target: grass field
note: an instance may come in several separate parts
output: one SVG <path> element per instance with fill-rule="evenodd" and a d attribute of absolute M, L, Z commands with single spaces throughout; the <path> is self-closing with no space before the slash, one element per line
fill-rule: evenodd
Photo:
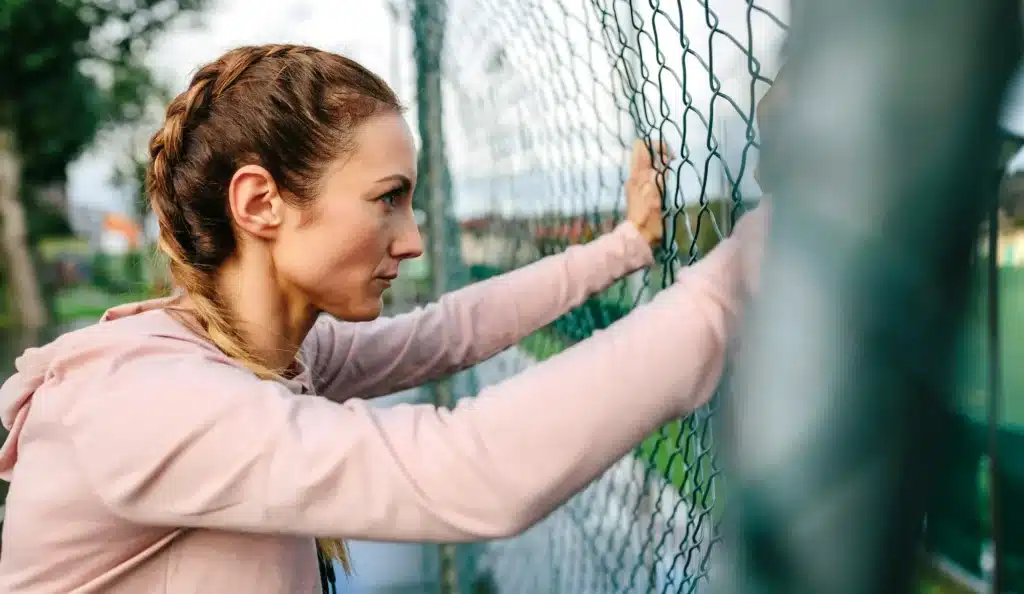
<path fill-rule="evenodd" d="M 149 294 L 142 290 L 131 292 L 119 293 L 107 292 L 88 285 L 82 285 L 60 292 L 56 297 L 55 304 L 56 316 L 60 323 L 68 323 L 85 319 L 91 320 L 98 319 L 107 309 L 125 303 L 144 300 L 150 298 Z"/>

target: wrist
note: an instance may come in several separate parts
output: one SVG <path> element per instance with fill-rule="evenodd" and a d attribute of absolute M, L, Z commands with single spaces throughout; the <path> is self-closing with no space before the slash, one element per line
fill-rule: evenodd
<path fill-rule="evenodd" d="M 616 230 L 616 233 L 623 237 L 626 243 L 630 261 L 635 268 L 640 268 L 651 265 L 654 260 L 654 251 L 658 243 L 657 239 L 652 243 L 650 235 L 643 232 L 642 228 L 632 221 L 627 219 L 621 223 Z"/>

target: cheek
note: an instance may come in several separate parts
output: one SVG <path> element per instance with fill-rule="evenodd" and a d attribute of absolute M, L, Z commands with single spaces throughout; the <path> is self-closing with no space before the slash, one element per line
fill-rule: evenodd
<path fill-rule="evenodd" d="M 387 254 L 387 219 L 372 211 L 375 205 L 371 203 L 366 209 L 349 209 L 345 212 L 324 212 L 301 228 L 295 230 L 286 246 L 282 241 L 282 261 L 278 262 L 278 269 L 289 277 L 289 281 L 308 294 L 315 303 L 327 299 L 337 300 L 347 295 L 352 296 L 364 290 L 370 279 L 377 273 L 381 262 Z"/>

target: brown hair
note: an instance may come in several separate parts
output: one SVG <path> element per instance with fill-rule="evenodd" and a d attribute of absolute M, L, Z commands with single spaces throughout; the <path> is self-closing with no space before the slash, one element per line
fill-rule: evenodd
<path fill-rule="evenodd" d="M 306 205 L 316 197 L 326 168 L 338 157 L 353 149 L 355 128 L 367 118 L 387 110 L 403 110 L 395 94 L 383 80 L 350 58 L 304 46 L 278 44 L 235 48 L 196 72 L 187 89 L 168 104 L 164 126 L 150 140 L 146 187 L 150 203 L 159 220 L 161 250 L 167 255 L 173 280 L 190 297 L 189 322 L 198 325 L 220 349 L 264 379 L 278 379 L 284 370 L 270 368 L 252 349 L 216 291 L 216 274 L 236 248 L 237 241 L 227 199 L 228 187 L 237 168 L 249 164 L 261 165 L 272 175 L 284 198 L 297 205 Z M 319 539 L 320 554 L 339 560 L 348 574 L 351 566 L 342 541 Z"/>

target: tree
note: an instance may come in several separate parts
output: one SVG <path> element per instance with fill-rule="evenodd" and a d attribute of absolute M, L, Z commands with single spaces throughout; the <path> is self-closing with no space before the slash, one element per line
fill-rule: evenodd
<path fill-rule="evenodd" d="M 5 258 L 9 296 L 24 327 L 42 327 L 48 319 L 41 297 L 26 220 L 29 188 L 65 183 L 67 166 L 90 144 L 104 125 L 128 123 L 143 116 L 149 99 L 160 91 L 141 60 L 158 34 L 182 15 L 198 13 L 206 0 L 0 0 L 0 147 L 0 246 Z"/>

